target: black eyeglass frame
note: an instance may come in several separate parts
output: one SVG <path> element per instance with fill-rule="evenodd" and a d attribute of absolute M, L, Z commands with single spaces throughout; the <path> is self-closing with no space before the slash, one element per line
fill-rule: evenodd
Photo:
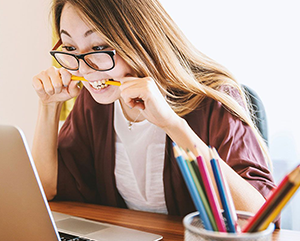
<path fill-rule="evenodd" d="M 114 57 L 116 53 L 116 50 L 99 51 L 91 52 L 83 54 L 78 55 L 65 52 L 61 51 L 52 50 L 50 53 L 61 66 L 69 70 L 74 71 L 78 70 L 79 68 L 79 60 L 81 59 L 91 68 L 97 71 L 108 71 L 114 68 L 115 66 L 115 62 Z M 97 69 L 92 66 L 86 61 L 84 57 L 88 55 L 96 54 L 99 53 L 103 53 L 108 55 L 111 57 L 112 61 L 113 64 L 111 68 L 106 69 L 102 70 Z M 78 64 L 78 68 L 70 68 L 65 66 L 59 61 L 55 55 L 56 54 L 62 54 L 72 56 L 76 59 Z"/>

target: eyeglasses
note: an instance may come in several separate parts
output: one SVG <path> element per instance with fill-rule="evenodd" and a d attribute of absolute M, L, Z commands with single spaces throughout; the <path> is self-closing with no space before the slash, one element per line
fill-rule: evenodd
<path fill-rule="evenodd" d="M 69 70 L 75 71 L 79 69 L 79 60 L 81 59 L 91 68 L 97 71 L 108 71 L 114 68 L 115 66 L 114 56 L 117 52 L 115 50 L 103 51 L 98 51 L 77 55 L 66 52 L 56 50 L 62 43 L 60 39 L 55 45 L 50 53 L 56 60 L 61 66 Z"/>

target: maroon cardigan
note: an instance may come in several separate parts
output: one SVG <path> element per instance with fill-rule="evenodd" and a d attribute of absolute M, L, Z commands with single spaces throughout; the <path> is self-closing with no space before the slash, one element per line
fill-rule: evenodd
<path fill-rule="evenodd" d="M 126 204 L 117 190 L 114 172 L 115 166 L 115 133 L 113 124 L 114 114 L 114 104 L 103 105 L 96 102 L 84 87 L 77 99 L 74 107 L 64 124 L 59 134 L 58 151 L 58 186 L 56 200 L 71 200 L 125 208 Z M 216 147 L 222 159 L 241 176 L 255 187 L 265 198 L 275 186 L 272 175 L 266 165 L 259 145 L 250 127 L 231 114 L 218 102 L 207 97 L 196 110 L 183 117 L 198 136 L 208 145 Z M 172 141 L 166 135 L 166 144 L 163 175 L 164 189 L 167 209 L 169 214 L 183 216 L 195 210 L 194 206 L 173 154 L 172 147 Z"/>

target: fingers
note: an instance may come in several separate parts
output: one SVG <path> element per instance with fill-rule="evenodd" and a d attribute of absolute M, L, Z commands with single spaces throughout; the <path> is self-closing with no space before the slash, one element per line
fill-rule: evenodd
<path fill-rule="evenodd" d="M 126 104 L 131 108 L 137 108 L 141 110 L 144 110 L 145 108 L 145 103 L 143 99 L 138 97 L 136 98 L 129 98 L 126 100 L 125 101 Z"/>
<path fill-rule="evenodd" d="M 141 110 L 145 110 L 145 104 L 143 100 L 138 98 L 131 101 L 133 102 L 131 103 L 132 107 L 133 108 L 137 108 Z"/>
<path fill-rule="evenodd" d="M 120 91 L 121 89 L 121 97 L 124 101 L 130 108 L 134 108 L 136 107 L 141 109 L 145 109 L 143 97 L 144 96 L 142 92 L 145 91 L 145 88 L 143 88 L 143 84 L 139 83 L 135 83 L 135 81 L 128 81 L 128 82 L 121 84 Z"/>
<path fill-rule="evenodd" d="M 61 93 L 63 89 L 68 87 L 71 81 L 71 75 L 67 70 L 62 68 L 58 69 L 54 67 L 52 67 L 47 70 L 46 69 L 45 75 L 46 73 L 44 85 L 46 93 L 47 93 L 50 95 L 57 94 Z"/>
<path fill-rule="evenodd" d="M 34 76 L 33 79 L 32 84 L 37 93 L 40 94 L 44 92 L 43 85 L 41 81 L 40 80 L 39 76 Z"/>
<path fill-rule="evenodd" d="M 120 89 L 121 91 L 121 96 L 126 104 L 131 108 L 134 108 L 145 109 L 145 101 L 152 99 L 156 92 L 160 94 L 159 91 L 156 91 L 157 88 L 155 83 L 152 79 L 152 78 L 147 77 L 143 78 L 129 77 L 125 77 L 125 78 L 118 79 L 121 83 Z"/>
<path fill-rule="evenodd" d="M 71 81 L 71 74 L 66 70 L 62 68 L 59 69 L 54 67 L 50 67 L 50 68 L 42 72 L 33 78 L 33 86 L 39 96 L 42 100 L 47 102 L 60 101 L 64 101 L 73 97 L 78 96 L 79 90 L 76 85 L 77 82 Z"/>
<path fill-rule="evenodd" d="M 43 71 L 33 78 L 33 85 L 36 90 L 39 94 L 42 94 L 53 95 L 53 94 L 61 92 L 61 86 L 62 84 L 60 74 L 57 68 L 52 67 L 44 71 Z"/>
<path fill-rule="evenodd" d="M 78 86 L 78 82 L 76 81 L 72 81 L 71 76 L 72 78 L 72 74 L 70 72 L 63 68 L 60 68 L 59 70 L 61 78 L 61 82 L 64 90 L 65 89 L 66 89 L 72 98 L 78 95 L 80 91 L 80 87 Z"/>
<path fill-rule="evenodd" d="M 60 68 L 59 70 L 61 78 L 62 84 L 64 87 L 68 87 L 72 81 L 71 80 L 71 76 L 70 72 L 63 68 Z"/>
<path fill-rule="evenodd" d="M 164 128 L 176 118 L 178 117 L 176 113 L 172 110 L 169 104 L 168 104 L 164 95 L 160 90 L 156 83 L 153 79 L 149 77 L 141 78 L 129 78 L 117 79 L 121 82 L 120 91 L 120 96 L 123 100 L 125 104 L 131 108 L 137 108 L 143 111 L 143 117 L 153 124 L 158 126 Z M 131 111 L 127 109 L 127 114 Z"/>
<path fill-rule="evenodd" d="M 44 71 L 40 73 L 40 79 L 43 85 L 45 93 L 49 95 L 53 95 L 55 92 L 55 87 L 57 92 L 58 90 L 58 84 L 54 82 L 55 83 L 52 83 L 52 79 L 59 79 L 59 76 L 55 77 L 54 74 L 55 73 L 50 73 L 50 75 L 49 75 L 48 71 Z"/>
<path fill-rule="evenodd" d="M 78 95 L 80 91 L 80 85 L 79 87 L 78 82 L 74 81 L 71 81 L 70 79 L 70 84 L 68 86 L 68 91 L 70 95 L 71 98 L 78 96 Z"/>

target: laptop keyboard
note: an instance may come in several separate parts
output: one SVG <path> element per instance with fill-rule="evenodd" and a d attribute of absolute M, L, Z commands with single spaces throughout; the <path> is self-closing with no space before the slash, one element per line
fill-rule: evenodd
<path fill-rule="evenodd" d="M 95 241 L 90 239 L 89 239 L 76 236 L 60 232 L 59 233 L 61 240 L 62 241 Z"/>

